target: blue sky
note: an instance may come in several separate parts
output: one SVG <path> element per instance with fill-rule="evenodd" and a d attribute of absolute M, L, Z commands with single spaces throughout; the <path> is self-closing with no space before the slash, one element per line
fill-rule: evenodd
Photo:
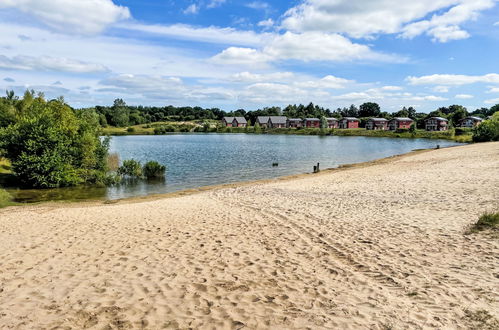
<path fill-rule="evenodd" d="M 14 89 L 18 94 L 27 88 L 43 91 L 50 98 L 62 95 L 70 105 L 77 107 L 111 104 L 115 98 L 122 98 L 129 104 L 158 105 L 195 105 L 232 110 L 242 108 L 249 110 L 265 106 L 312 102 L 332 108 L 343 107 L 368 101 L 377 102 L 387 111 L 395 111 L 404 106 L 414 106 L 418 111 L 429 112 L 442 105 L 461 104 L 472 110 L 499 104 L 499 8 L 497 0 L 422 0 L 407 2 L 396 0 L 312 0 L 278 1 L 214 0 L 3 0 L 0 4 L 0 89 Z"/>

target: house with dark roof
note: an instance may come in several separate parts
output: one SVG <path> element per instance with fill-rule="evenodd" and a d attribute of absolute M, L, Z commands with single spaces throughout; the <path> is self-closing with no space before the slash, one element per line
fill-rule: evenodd
<path fill-rule="evenodd" d="M 287 117 L 283 116 L 269 116 L 268 118 L 267 127 L 270 128 L 286 128 L 287 122 Z"/>
<path fill-rule="evenodd" d="M 448 120 L 444 118 L 440 117 L 431 117 L 425 120 L 425 129 L 428 131 L 446 131 L 448 128 Z"/>
<path fill-rule="evenodd" d="M 464 118 L 459 121 L 459 127 L 470 128 L 472 128 L 479 125 L 483 120 L 482 118 L 474 116 L 471 116 Z"/>
<path fill-rule="evenodd" d="M 247 122 L 245 118 L 243 117 L 224 117 L 222 120 L 222 124 L 227 127 L 245 127 L 247 126 Z"/>
<path fill-rule="evenodd" d="M 326 118 L 326 119 L 328 123 L 328 128 L 338 128 L 338 119 L 334 118 Z"/>
<path fill-rule="evenodd" d="M 309 128 L 320 128 L 320 119 L 318 118 L 305 118 L 303 121 L 303 126 Z"/>
<path fill-rule="evenodd" d="M 359 126 L 360 121 L 358 118 L 352 117 L 344 117 L 339 121 L 338 128 L 343 129 L 358 128 Z"/>
<path fill-rule="evenodd" d="M 268 123 L 269 119 L 269 116 L 258 116 L 255 122 L 255 124 L 258 123 L 260 127 L 265 128 L 267 128 Z"/>
<path fill-rule="evenodd" d="M 405 129 L 409 129 L 410 128 L 414 121 L 412 119 L 405 117 L 395 117 L 388 122 L 388 126 L 389 130 Z"/>
<path fill-rule="evenodd" d="M 388 127 L 388 120 L 384 118 L 370 118 L 366 123 L 365 128 L 368 130 L 386 130 Z"/>
<path fill-rule="evenodd" d="M 287 127 L 292 128 L 299 128 L 303 127 L 303 120 L 300 118 L 291 118 L 287 119 Z"/>

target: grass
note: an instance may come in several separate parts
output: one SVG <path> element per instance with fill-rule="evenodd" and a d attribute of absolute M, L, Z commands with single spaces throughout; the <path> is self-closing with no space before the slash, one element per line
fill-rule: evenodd
<path fill-rule="evenodd" d="M 7 159 L 3 158 L 0 157 L 0 174 L 10 174 L 11 172 L 11 165 L 10 163 Z"/>
<path fill-rule="evenodd" d="M 480 232 L 485 231 L 490 231 L 496 234 L 499 234 L 499 212 L 486 212 L 480 216 L 479 220 L 475 223 L 470 226 L 465 234 L 471 234 Z"/>
<path fill-rule="evenodd" d="M 4 207 L 16 205 L 17 204 L 12 201 L 12 198 L 8 192 L 3 189 L 0 188 L 0 208 L 4 208 Z"/>

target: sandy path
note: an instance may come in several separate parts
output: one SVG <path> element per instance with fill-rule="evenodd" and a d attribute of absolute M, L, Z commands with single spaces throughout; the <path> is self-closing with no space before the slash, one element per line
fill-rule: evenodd
<path fill-rule="evenodd" d="M 0 210 L 0 328 L 36 329 L 65 328 L 150 328 L 370 328 L 374 329 L 405 328 L 468 328 L 477 326 L 464 317 L 466 311 L 484 310 L 499 319 L 499 241 L 483 235 L 463 236 L 464 229 L 484 211 L 499 208 L 499 143 L 488 143 L 424 152 L 373 165 L 308 176 L 298 179 L 214 190 L 188 196 L 127 204 L 60 207 L 38 206 Z"/>

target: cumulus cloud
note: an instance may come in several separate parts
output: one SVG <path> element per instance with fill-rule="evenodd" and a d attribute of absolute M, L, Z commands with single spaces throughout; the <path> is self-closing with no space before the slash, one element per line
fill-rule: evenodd
<path fill-rule="evenodd" d="M 473 95 L 465 94 L 459 94 L 455 95 L 455 98 L 458 99 L 470 99 L 474 97 Z"/>
<path fill-rule="evenodd" d="M 15 82 L 15 80 L 13 78 L 7 77 L 3 79 L 4 81 L 9 82 Z"/>
<path fill-rule="evenodd" d="M 486 92 L 489 93 L 499 93 L 499 87 L 492 87 Z"/>
<path fill-rule="evenodd" d="M 434 92 L 441 93 L 445 93 L 449 92 L 449 87 L 445 86 L 436 86 L 432 89 Z"/>
<path fill-rule="evenodd" d="M 89 63 L 77 60 L 65 58 L 60 58 L 45 56 L 36 57 L 30 56 L 15 56 L 10 58 L 0 54 L 0 68 L 12 70 L 28 70 L 53 71 L 79 73 L 100 73 L 109 71 L 106 67 L 99 64 Z"/>
<path fill-rule="evenodd" d="M 406 38 L 411 38 L 424 33 L 428 34 L 436 41 L 445 42 L 449 40 L 466 38 L 470 35 L 458 26 L 467 21 L 475 19 L 480 12 L 493 7 L 495 3 L 494 0 L 428 0 L 410 1 L 388 0 L 373 0 L 369 1 L 359 0 L 304 0 L 303 3 L 287 11 L 282 24 L 284 28 L 297 32 L 318 31 L 333 33 L 344 33 L 356 38 L 367 37 L 384 33 L 390 34 L 399 33 Z M 431 14 L 444 10 L 444 14 L 434 14 L 430 20 L 424 18 Z"/>
<path fill-rule="evenodd" d="M 443 74 L 437 74 L 418 77 L 409 76 L 405 79 L 412 85 L 436 85 L 453 86 L 457 86 L 476 83 L 499 83 L 499 74 L 491 73 L 484 75 L 479 76 L 467 75 Z"/>
<path fill-rule="evenodd" d="M 96 34 L 100 32 L 110 25 L 120 20 L 127 19 L 131 17 L 128 7 L 119 6 L 115 5 L 111 0 L 73 0 L 69 1 L 65 0 L 3 0 L 0 4 L 0 8 L 14 8 L 33 17 L 51 28 L 60 32 L 69 33 Z"/>
<path fill-rule="evenodd" d="M 257 25 L 261 27 L 268 28 L 272 27 L 274 24 L 274 23 L 273 19 L 269 18 L 270 19 L 263 20 L 259 22 L 258 23 Z"/>
<path fill-rule="evenodd" d="M 461 29 L 458 25 L 467 21 L 476 19 L 481 11 L 492 8 L 495 4 L 495 0 L 474 0 L 472 1 L 465 1 L 449 9 L 448 11 L 441 15 L 433 15 L 430 20 L 424 20 L 406 25 L 403 29 L 401 36 L 405 38 L 411 38 L 425 33 L 433 38 L 433 41 L 445 42 L 452 40 L 464 39 L 469 37 L 469 33 Z"/>
<path fill-rule="evenodd" d="M 272 62 L 284 60 L 317 61 L 325 61 L 348 62 L 359 60 L 403 62 L 405 59 L 392 55 L 375 52 L 365 45 L 357 44 L 338 34 L 326 34 L 319 32 L 293 33 L 289 31 L 283 34 L 274 36 L 261 50 L 254 49 L 230 47 L 214 57 L 213 60 L 222 63 L 235 64 L 262 64 L 266 62 Z"/>

